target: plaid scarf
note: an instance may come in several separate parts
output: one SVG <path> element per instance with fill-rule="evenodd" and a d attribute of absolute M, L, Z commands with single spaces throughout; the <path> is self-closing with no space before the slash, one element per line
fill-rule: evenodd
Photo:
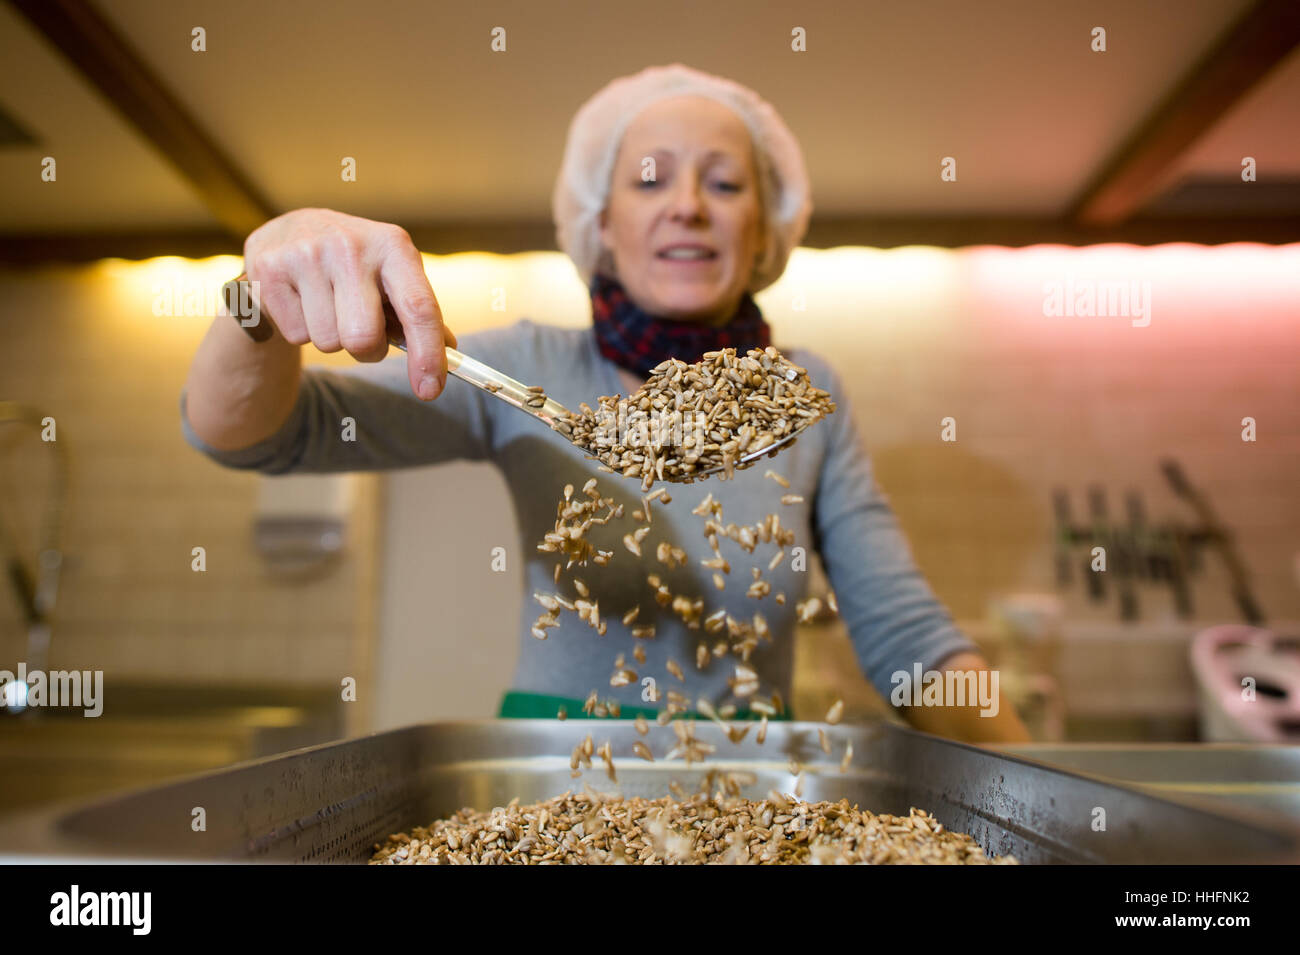
<path fill-rule="evenodd" d="M 591 287 L 594 332 L 601 355 L 622 367 L 646 377 L 659 364 L 671 357 L 690 363 L 699 361 L 706 352 L 732 346 L 742 355 L 751 348 L 762 348 L 770 344 L 770 328 L 753 298 L 746 292 L 735 314 L 726 324 L 716 327 L 658 318 L 646 312 L 633 303 L 617 280 L 596 274 Z"/>

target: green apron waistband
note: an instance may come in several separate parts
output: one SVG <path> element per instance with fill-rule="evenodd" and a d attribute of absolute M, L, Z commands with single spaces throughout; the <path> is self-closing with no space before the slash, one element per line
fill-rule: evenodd
<path fill-rule="evenodd" d="M 505 693 L 499 706 L 498 719 L 525 719 L 534 718 L 555 719 L 562 706 L 565 710 L 567 719 L 602 719 L 583 712 L 584 700 L 512 690 Z M 641 715 L 650 720 L 656 719 L 661 711 L 655 708 L 621 706 L 619 717 L 604 717 L 604 719 L 634 719 Z M 747 709 L 737 711 L 732 720 L 760 720 L 762 715 Z M 784 712 L 768 719 L 774 721 L 790 721 L 788 713 Z M 691 710 L 680 715 L 701 719 L 705 718 Z"/>

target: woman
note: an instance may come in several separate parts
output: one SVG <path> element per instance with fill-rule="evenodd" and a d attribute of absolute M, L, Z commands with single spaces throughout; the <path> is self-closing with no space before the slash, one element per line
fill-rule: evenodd
<path fill-rule="evenodd" d="M 605 394 L 631 394 L 665 357 L 694 361 L 711 349 L 767 346 L 770 331 L 751 295 L 776 281 L 806 228 L 812 204 L 800 149 L 776 112 L 750 89 L 676 64 L 615 80 L 585 104 L 573 120 L 553 201 L 559 243 L 592 291 L 593 328 L 573 330 L 528 322 L 456 338 L 445 325 L 411 238 L 400 228 L 324 210 L 298 210 L 269 221 L 247 238 L 244 264 L 279 332 L 270 342 L 255 346 L 231 319 L 216 320 L 195 357 L 180 404 L 188 441 L 223 464 L 271 473 L 395 468 L 463 458 L 495 461 L 507 479 L 521 527 L 527 593 L 571 592 L 567 579 L 553 580 L 554 558 L 535 549 L 553 523 L 562 487 L 593 477 L 630 512 L 639 505 L 640 482 L 607 474 L 558 434 L 464 382 L 446 383 L 444 345 L 452 345 L 524 382 L 539 383 L 568 408 Z M 741 620 L 761 611 L 775 638 L 752 655 L 764 689 L 790 698 L 795 603 L 806 595 L 806 564 L 793 552 L 768 572 L 769 553 L 736 554 L 729 587 L 719 592 L 700 560 L 711 556 L 694 509 L 710 491 L 723 506 L 723 521 L 750 525 L 776 510 L 802 546 L 819 549 L 862 666 L 887 699 L 897 671 L 982 670 L 986 664 L 921 579 L 887 503 L 876 487 L 850 409 L 841 401 L 840 410 L 771 462 L 792 484 L 788 492 L 763 477 L 764 467 L 672 489 L 672 507 L 655 506 L 652 545 L 662 538 L 688 552 L 689 563 L 671 570 L 658 563 L 650 545 L 639 560 L 620 546 L 608 567 L 575 568 L 599 600 L 609 631 L 601 638 L 569 613 L 543 643 L 529 634 L 540 608 L 527 600 L 520 617 L 520 660 L 502 716 L 554 716 L 561 705 L 576 717 L 590 689 L 619 703 L 624 717 L 643 711 L 643 676 L 658 680 L 660 706 L 668 691 L 726 701 L 735 660 L 723 656 L 696 667 L 700 641 L 714 641 L 655 602 L 644 578 L 657 572 L 674 593 L 705 597 L 710 612 L 724 607 Z M 986 718 L 973 707 L 906 707 L 904 717 L 920 728 L 969 741 L 1029 738 L 1009 706 Z M 362 364 L 343 371 L 301 370 L 300 346 L 310 343 L 326 353 L 345 349 Z M 799 349 L 781 349 L 834 397 L 844 394 L 837 373 L 819 357 Z M 381 293 L 391 302 L 403 326 L 409 355 L 388 358 Z M 655 639 L 640 641 L 645 663 L 633 662 L 638 641 L 619 618 L 634 605 L 642 608 L 633 626 L 655 624 Z M 786 602 L 745 596 L 751 562 Z M 640 675 L 629 686 L 610 686 L 617 653 Z M 339 438 L 345 416 L 356 420 L 355 441 Z M 801 504 L 780 506 L 781 493 L 801 495 Z M 684 682 L 669 676 L 671 660 L 685 671 Z"/>

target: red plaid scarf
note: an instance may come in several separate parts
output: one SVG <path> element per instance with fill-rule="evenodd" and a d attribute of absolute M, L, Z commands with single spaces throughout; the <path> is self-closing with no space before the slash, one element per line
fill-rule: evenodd
<path fill-rule="evenodd" d="M 690 363 L 699 361 L 706 352 L 732 347 L 742 354 L 752 348 L 762 348 L 770 344 L 770 328 L 752 297 L 746 292 L 735 314 L 726 324 L 716 327 L 655 317 L 633 303 L 617 280 L 597 274 L 591 285 L 594 331 L 601 355 L 622 367 L 646 377 L 658 365 L 670 357 Z"/>

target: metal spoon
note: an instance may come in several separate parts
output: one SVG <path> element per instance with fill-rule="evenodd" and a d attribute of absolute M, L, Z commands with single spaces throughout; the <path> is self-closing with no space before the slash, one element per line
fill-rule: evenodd
<path fill-rule="evenodd" d="M 528 404 L 528 400 L 538 397 L 526 385 L 483 363 L 448 346 L 445 350 L 448 372 L 502 400 L 513 407 L 542 421 L 554 430 L 556 422 L 576 417 L 574 413 L 549 396 L 535 406 Z M 270 339 L 274 333 L 274 320 L 264 308 L 250 312 L 250 304 L 254 301 L 246 273 L 241 273 L 238 277 L 225 283 L 222 290 L 228 312 L 254 341 L 262 342 Z M 738 458 L 732 465 L 736 471 L 747 467 L 765 456 L 773 456 L 786 445 L 792 444 L 800 432 L 809 425 L 807 420 L 791 433 L 759 450 Z M 387 323 L 389 343 L 405 352 L 406 346 L 397 315 L 388 302 L 384 301 L 383 306 Z M 669 479 L 684 484 L 686 478 L 693 479 L 724 471 L 725 467 L 720 466 Z M 256 321 L 247 322 L 256 315 Z"/>

